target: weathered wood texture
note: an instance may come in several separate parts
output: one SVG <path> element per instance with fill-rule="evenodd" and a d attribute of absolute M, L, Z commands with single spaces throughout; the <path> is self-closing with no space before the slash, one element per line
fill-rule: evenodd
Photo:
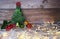
<path fill-rule="evenodd" d="M 38 22 L 47 21 L 60 20 L 60 9 L 54 9 L 50 8 L 52 9 L 22 9 L 24 15 L 26 19 L 30 22 Z M 10 20 L 12 15 L 14 11 L 14 8 L 13 10 L 9 9 L 11 10 L 0 10 L 0 22 L 4 20 L 4 19 L 9 20 Z"/>

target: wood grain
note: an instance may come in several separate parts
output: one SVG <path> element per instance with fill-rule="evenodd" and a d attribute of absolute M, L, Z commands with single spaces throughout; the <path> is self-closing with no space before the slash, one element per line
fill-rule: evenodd
<path fill-rule="evenodd" d="M 34 22 L 47 21 L 60 20 L 60 9 L 50 8 L 49 9 L 45 8 L 46 9 L 22 9 L 22 11 L 24 15 L 25 18 L 30 22 Z M 6 10 L 8 9 L 4 10 L 0 10 L 0 21 L 1 21 L 5 20 L 3 19 L 10 20 L 12 15 L 14 11 L 14 9 Z"/>

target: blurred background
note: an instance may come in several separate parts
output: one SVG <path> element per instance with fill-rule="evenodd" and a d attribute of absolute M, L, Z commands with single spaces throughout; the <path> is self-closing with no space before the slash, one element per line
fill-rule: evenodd
<path fill-rule="evenodd" d="M 15 4 L 17 1 L 20 1 L 21 3 L 21 7 L 24 15 L 27 20 L 32 23 L 42 23 L 50 21 L 51 22 L 58 22 L 59 24 L 60 18 L 60 0 L 4 0 L 0 0 L 0 24 L 4 23 L 3 22 L 3 20 L 10 20 L 13 13 L 16 7 Z"/>

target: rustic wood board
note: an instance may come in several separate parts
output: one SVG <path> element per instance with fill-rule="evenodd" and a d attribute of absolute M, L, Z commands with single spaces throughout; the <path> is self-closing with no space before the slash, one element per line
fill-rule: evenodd
<path fill-rule="evenodd" d="M 43 21 L 56 20 L 60 20 L 60 9 L 54 9 L 50 8 L 52 9 L 22 9 L 24 16 L 29 22 L 37 22 L 38 23 Z M 4 9 L 6 10 L 2 9 L 0 11 L 0 25 L 4 19 L 9 20 L 10 20 L 12 15 L 14 11 L 14 9 Z"/>

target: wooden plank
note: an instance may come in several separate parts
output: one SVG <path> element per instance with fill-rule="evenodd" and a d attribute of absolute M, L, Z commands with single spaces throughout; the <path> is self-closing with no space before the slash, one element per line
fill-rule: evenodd
<path fill-rule="evenodd" d="M 48 19 L 53 20 L 51 19 L 56 20 L 60 20 L 60 9 L 56 9 L 50 8 L 52 9 L 22 9 L 22 11 L 24 15 L 29 22 L 42 21 L 44 20 L 49 21 Z M 9 20 L 10 20 L 12 15 L 14 11 L 14 9 L 6 10 L 8 9 L 4 10 L 0 10 L 0 21 L 3 21 L 4 19 Z M 1 23 L 3 22 L 0 22 L 0 24 Z"/>

